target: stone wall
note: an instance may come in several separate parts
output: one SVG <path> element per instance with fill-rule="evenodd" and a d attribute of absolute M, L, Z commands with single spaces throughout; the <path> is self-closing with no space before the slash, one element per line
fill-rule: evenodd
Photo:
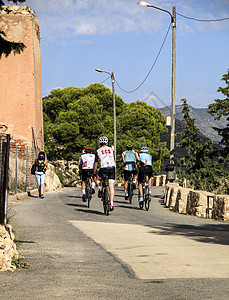
<path fill-rule="evenodd" d="M 16 249 L 16 246 L 14 242 L 14 234 L 13 234 L 11 225 L 0 225 L 0 271 L 4 271 L 11 270 L 15 269 L 15 266 L 12 265 L 12 261 L 15 257 L 16 260 L 18 257 L 18 253 Z"/>
<path fill-rule="evenodd" d="M 216 195 L 212 193 L 204 191 L 197 190 L 193 190 L 188 188 L 184 188 L 180 187 L 178 183 L 167 183 L 165 187 L 164 200 L 164 204 L 168 207 L 180 213 L 187 214 L 200 217 L 217 219 L 215 220 L 229 221 L 229 195 Z"/>

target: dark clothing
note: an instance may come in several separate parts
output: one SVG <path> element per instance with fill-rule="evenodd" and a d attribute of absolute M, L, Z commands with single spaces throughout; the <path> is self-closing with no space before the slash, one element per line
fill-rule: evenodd
<path fill-rule="evenodd" d="M 101 178 L 102 178 L 103 174 L 108 176 L 108 180 L 109 179 L 115 180 L 115 167 L 110 167 L 112 168 L 100 168 L 98 173 L 98 177 Z"/>
<path fill-rule="evenodd" d="M 144 179 L 144 174 L 145 174 L 149 177 L 147 178 L 151 178 L 152 176 L 152 166 L 148 165 L 144 166 L 141 166 L 139 169 L 138 178 L 138 182 L 142 183 Z"/>
<path fill-rule="evenodd" d="M 93 169 L 82 169 L 82 181 L 86 182 L 88 177 L 91 177 L 93 174 Z"/>
<path fill-rule="evenodd" d="M 137 170 L 135 169 L 131 171 L 125 170 L 124 171 L 124 181 L 128 181 L 130 177 L 131 174 L 136 175 L 137 175 Z"/>
<path fill-rule="evenodd" d="M 45 173 L 46 171 L 46 166 L 43 160 L 39 162 L 37 158 L 35 162 L 36 170 L 35 172 L 40 172 L 41 174 L 41 172 Z"/>

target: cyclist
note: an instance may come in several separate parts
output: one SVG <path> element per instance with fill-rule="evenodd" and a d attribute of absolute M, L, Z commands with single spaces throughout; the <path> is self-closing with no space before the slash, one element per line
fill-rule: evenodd
<path fill-rule="evenodd" d="M 79 172 L 82 176 L 82 182 L 81 180 L 82 190 L 82 201 L 85 202 L 86 200 L 86 192 L 85 194 L 86 184 L 87 178 L 92 176 L 93 174 L 93 170 L 95 159 L 95 154 L 92 154 L 92 148 L 90 147 L 86 147 L 82 152 L 82 154 L 79 160 Z M 95 193 L 95 183 L 96 182 L 92 181 L 92 193 Z"/>
<path fill-rule="evenodd" d="M 130 173 L 134 175 L 133 185 L 134 183 L 134 188 L 136 188 L 137 172 L 137 166 L 136 161 L 140 159 L 139 158 L 138 153 L 133 150 L 133 146 L 131 145 L 127 145 L 126 148 L 126 152 L 125 150 L 122 154 L 122 158 L 124 165 L 124 185 L 125 195 L 125 199 L 128 200 L 128 181 L 130 177 Z"/>
<path fill-rule="evenodd" d="M 144 178 L 144 174 L 146 174 L 146 176 L 148 176 L 149 183 L 148 181 L 149 187 L 149 192 L 151 195 L 151 191 L 152 173 L 152 157 L 149 153 L 148 155 L 148 149 L 147 147 L 143 147 L 141 148 L 141 152 L 139 155 L 140 162 L 140 166 L 138 176 L 139 191 L 140 199 L 139 197 L 139 202 L 143 201 L 143 194 L 142 183 Z"/>
<path fill-rule="evenodd" d="M 96 151 L 94 169 L 94 174 L 95 176 L 98 164 L 98 160 L 100 160 L 100 168 L 98 174 L 97 181 L 97 185 L 99 185 L 98 196 L 100 199 L 102 196 L 102 188 L 100 185 L 100 181 L 103 175 L 107 175 L 109 180 L 110 198 L 111 201 L 110 208 L 111 211 L 114 210 L 114 205 L 113 200 L 114 202 L 115 188 L 115 166 L 116 166 L 114 157 L 114 153 L 111 147 L 108 147 L 108 138 L 104 136 L 103 136 L 99 138 L 99 142 L 101 147 Z"/>

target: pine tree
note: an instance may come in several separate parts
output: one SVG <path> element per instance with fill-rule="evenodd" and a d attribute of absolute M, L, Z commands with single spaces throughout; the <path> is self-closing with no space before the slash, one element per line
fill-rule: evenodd
<path fill-rule="evenodd" d="M 215 99 L 215 103 L 209 105 L 208 108 L 208 113 L 209 113 L 214 116 L 216 115 L 215 120 L 220 120 L 222 116 L 227 116 L 226 120 L 228 121 L 227 126 L 224 128 L 219 128 L 213 127 L 218 133 L 222 138 L 221 142 L 220 143 L 223 147 L 222 155 L 228 163 L 229 159 L 229 70 L 228 68 L 228 73 L 224 75 L 223 74 L 222 80 L 227 84 L 225 88 L 219 87 L 217 91 L 218 92 L 220 92 L 226 96 L 226 98 L 222 100 L 223 99 Z"/>
<path fill-rule="evenodd" d="M 220 184 L 220 179 L 222 176 L 222 170 L 221 166 L 217 162 L 213 160 L 214 151 L 213 142 L 210 140 L 206 142 L 201 144 L 198 135 L 199 129 L 195 125 L 195 119 L 192 119 L 189 114 L 190 110 L 186 99 L 182 99 L 183 105 L 184 123 L 185 121 L 186 125 L 184 132 L 178 133 L 182 138 L 181 142 L 176 146 L 187 149 L 187 155 L 179 161 L 178 165 L 177 170 L 178 177 L 182 180 L 186 179 L 188 183 L 192 188 L 210 191 L 215 191 L 219 188 Z"/>
<path fill-rule="evenodd" d="M 219 154 L 220 155 L 224 165 L 223 168 L 226 170 L 223 181 L 224 186 L 223 187 L 223 191 L 228 194 L 229 194 L 229 171 L 228 173 L 229 167 L 229 68 L 227 74 L 223 74 L 222 81 L 225 81 L 226 85 L 226 87 L 219 87 L 217 91 L 221 93 L 227 97 L 224 99 L 215 99 L 215 103 L 209 105 L 208 107 L 208 111 L 211 115 L 215 116 L 214 120 L 220 120 L 224 115 L 226 118 L 227 124 L 225 128 L 219 128 L 213 127 L 218 133 L 222 138 L 220 143 L 223 147 Z"/>

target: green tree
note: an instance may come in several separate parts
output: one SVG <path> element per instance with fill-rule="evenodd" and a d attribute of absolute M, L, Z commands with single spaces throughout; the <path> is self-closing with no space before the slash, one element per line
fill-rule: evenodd
<path fill-rule="evenodd" d="M 52 90 L 48 98 L 43 99 L 44 117 L 44 125 L 45 149 L 50 159 L 60 158 L 69 160 L 78 158 L 83 148 L 90 145 L 95 150 L 98 146 L 98 138 L 102 135 L 109 137 L 109 144 L 113 145 L 113 95 L 109 89 L 100 84 L 92 84 L 85 88 L 70 87 L 62 90 L 60 89 Z M 154 174 L 159 172 L 164 161 L 169 156 L 169 152 L 166 148 L 165 143 L 160 143 L 160 136 L 167 131 L 165 118 L 160 111 L 150 106 L 143 102 L 138 101 L 134 103 L 126 104 L 120 97 L 116 95 L 117 135 L 117 160 L 119 171 L 122 167 L 121 158 L 121 154 L 125 149 L 127 144 L 131 143 L 138 152 L 142 146 L 148 146 L 150 151 L 154 158 Z"/>
<path fill-rule="evenodd" d="M 118 121 L 118 133 L 117 152 L 121 153 L 124 151 L 127 144 L 131 144 L 135 146 L 135 150 L 139 152 L 142 146 L 146 146 L 149 148 L 149 152 L 153 157 L 153 169 L 154 175 L 159 173 L 164 162 L 169 156 L 169 152 L 167 148 L 165 143 L 160 143 L 160 137 L 167 132 L 166 125 L 166 121 L 165 117 L 161 114 L 160 110 L 146 104 L 145 102 L 137 101 L 126 105 L 125 111 L 119 116 Z"/>
<path fill-rule="evenodd" d="M 227 74 L 223 75 L 222 80 L 226 82 L 226 87 L 219 87 L 217 91 L 217 92 L 221 92 L 222 94 L 226 96 L 226 98 L 224 99 L 215 99 L 215 103 L 209 105 L 208 107 L 208 111 L 211 115 L 215 116 L 214 120 L 220 120 L 222 116 L 226 116 L 227 124 L 228 125 L 224 128 L 219 128 L 213 127 L 218 133 L 222 138 L 221 142 L 220 143 L 223 147 L 223 149 L 221 153 L 224 158 L 226 163 L 228 164 L 229 158 L 229 68 Z"/>
<path fill-rule="evenodd" d="M 200 189 L 210 191 L 217 191 L 221 185 L 224 174 L 221 164 L 213 160 L 215 151 L 213 142 L 210 140 L 206 142 L 201 144 L 198 135 L 199 129 L 195 125 L 195 119 L 192 119 L 189 114 L 190 112 L 186 99 L 182 99 L 183 107 L 184 121 L 186 125 L 184 132 L 178 134 L 183 138 L 177 146 L 183 148 L 187 149 L 187 155 L 181 159 L 178 164 L 177 170 L 178 176 L 181 180 L 187 179 L 188 183 L 192 188 L 196 189 Z"/>
<path fill-rule="evenodd" d="M 0 30 L 0 60 L 3 54 L 4 55 L 7 57 L 12 51 L 15 54 L 19 54 L 23 51 L 26 46 L 22 43 L 18 42 L 11 42 L 7 40 L 5 32 Z M 8 0 L 8 2 L 13 2 L 14 4 L 21 3 L 25 2 L 27 0 Z M 0 1 L 0 11 L 2 7 L 2 6 L 6 4 L 1 0 Z"/>

